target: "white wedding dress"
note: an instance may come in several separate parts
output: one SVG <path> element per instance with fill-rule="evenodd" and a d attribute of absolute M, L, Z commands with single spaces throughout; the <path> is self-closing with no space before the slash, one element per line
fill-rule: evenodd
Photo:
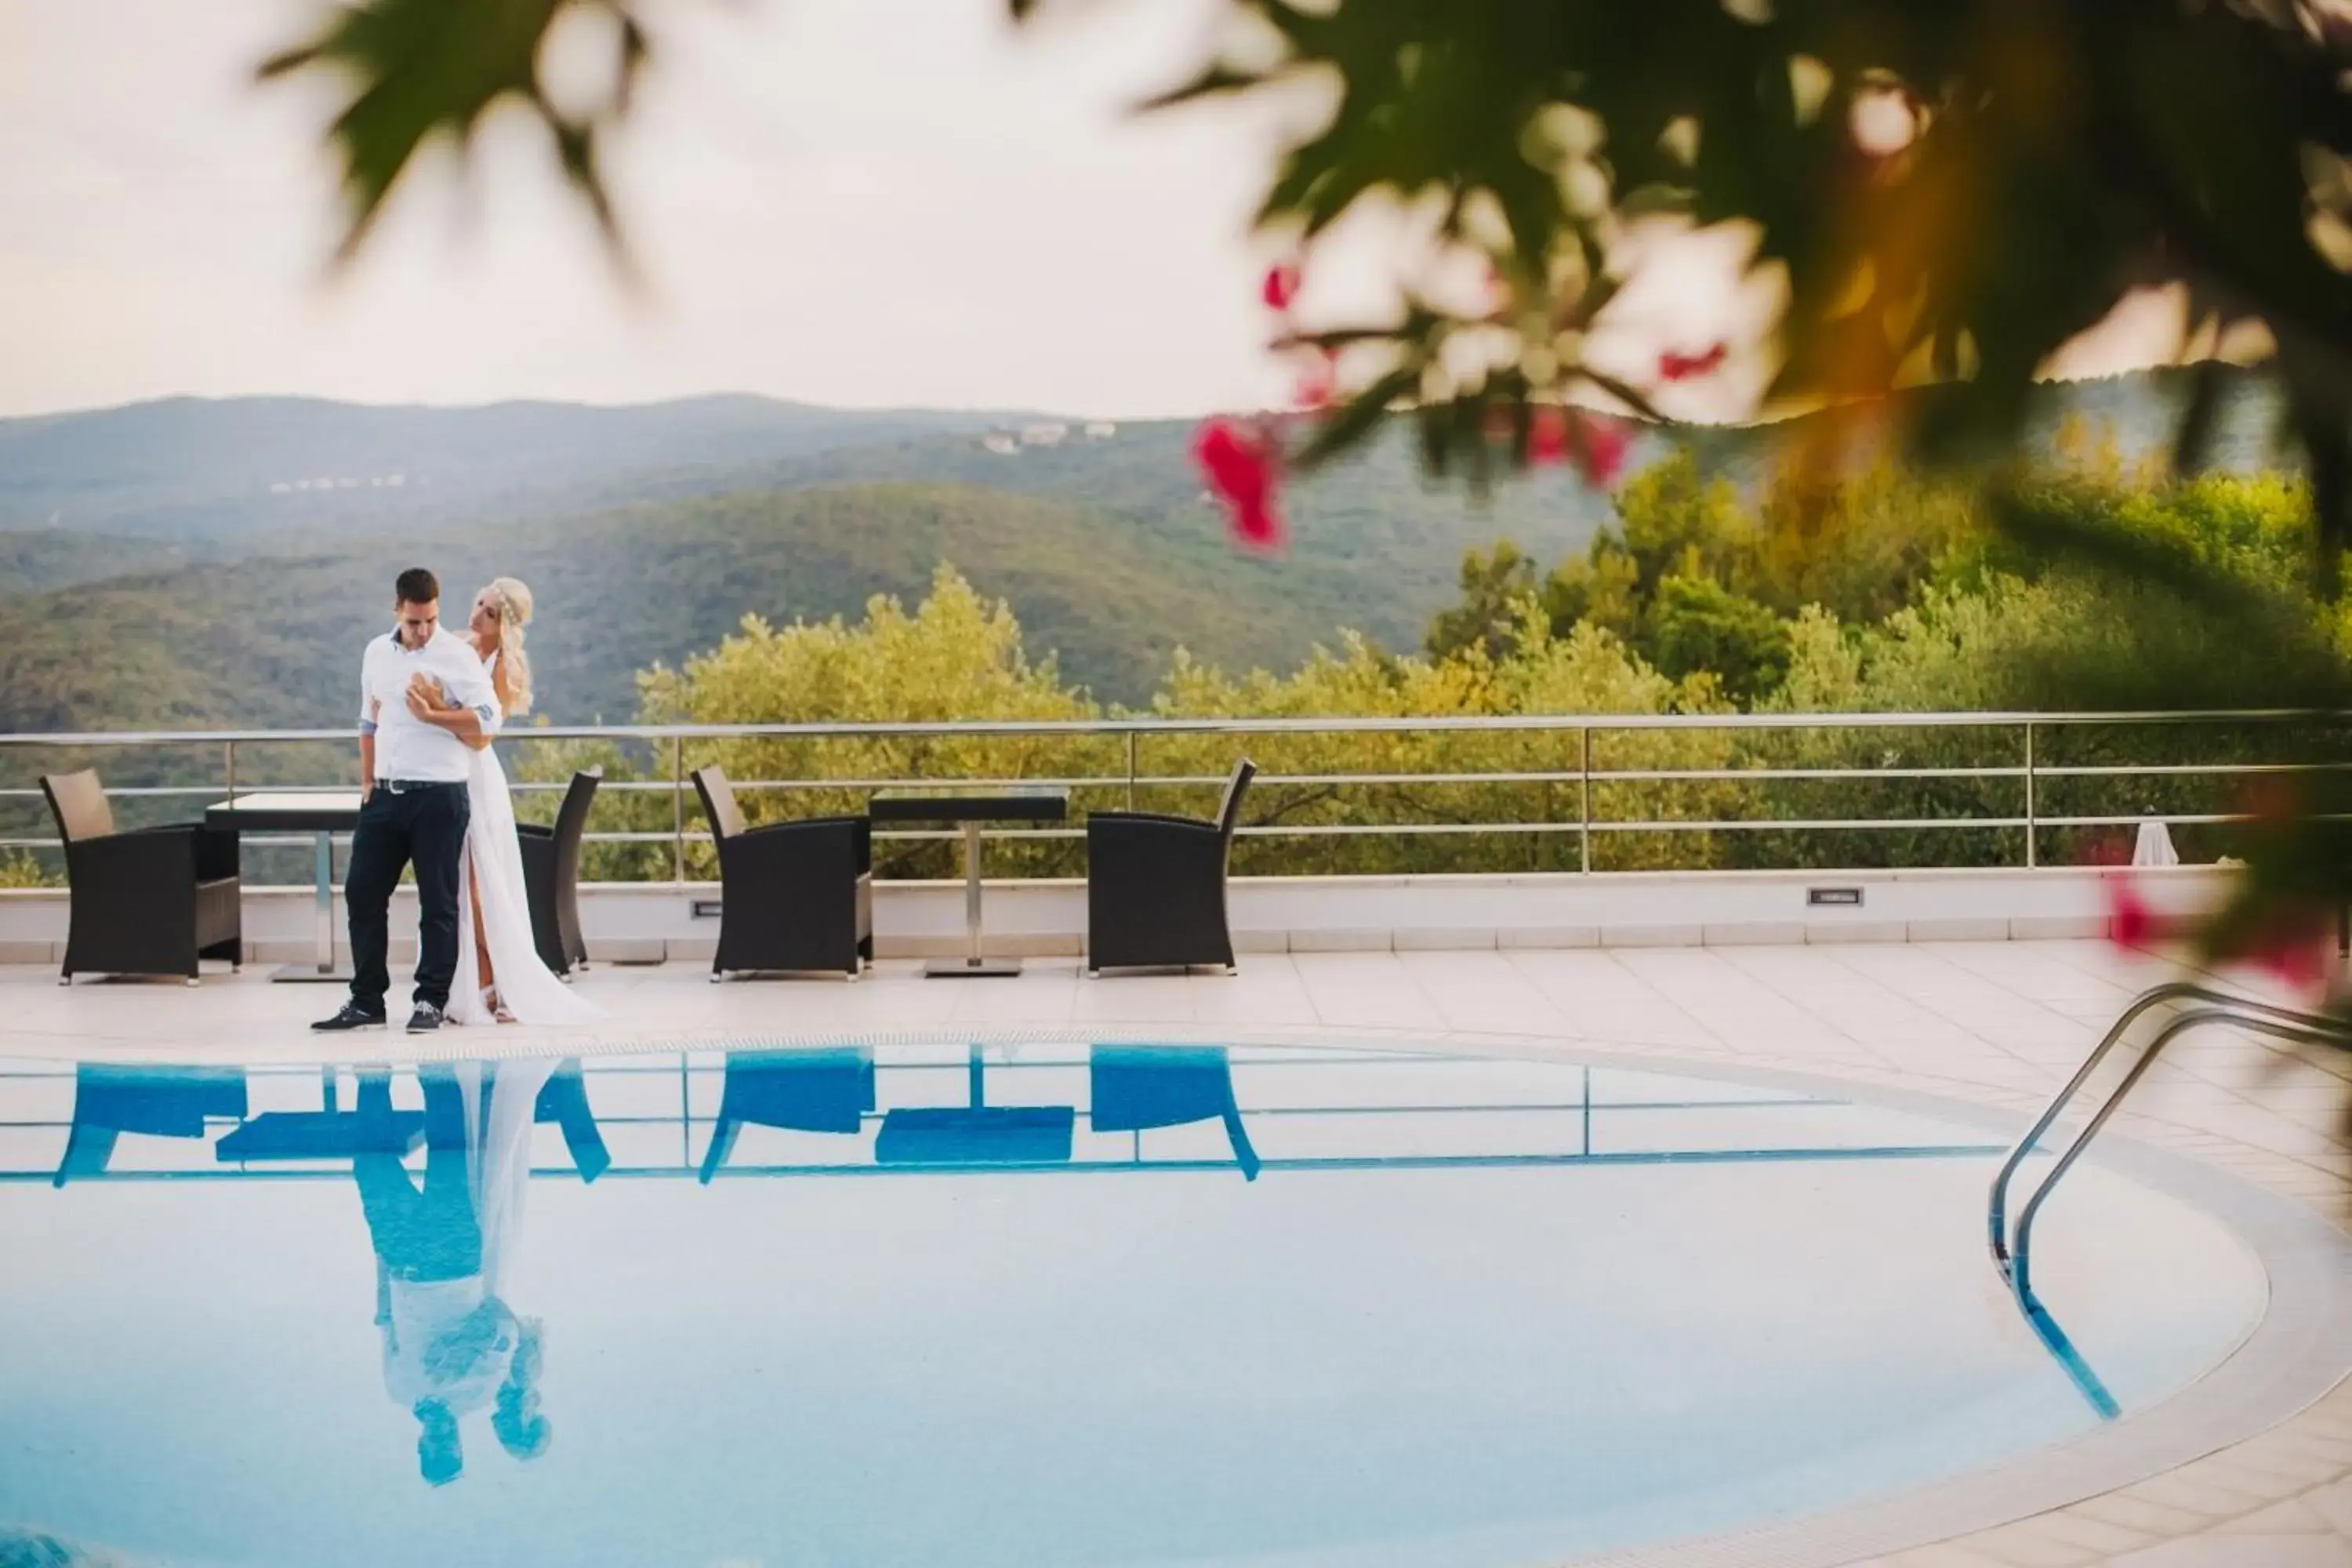
<path fill-rule="evenodd" d="M 498 998 L 518 1024 L 570 1025 L 594 1021 L 603 1014 L 551 972 L 538 954 L 531 925 L 517 830 L 506 776 L 493 745 L 471 752 L 468 777 L 469 819 L 462 858 L 458 960 L 447 1016 L 452 1022 L 468 1026 L 495 1024 L 495 1016 L 479 993 L 474 915 L 465 890 L 469 884 L 478 897 L 482 933 L 488 951 Z"/>
<path fill-rule="evenodd" d="M 491 1405 L 513 1360 L 518 1336 L 510 1306 L 503 1312 L 509 1323 L 486 1352 L 452 1370 L 433 1365 L 426 1349 L 488 1300 L 505 1306 L 509 1274 L 520 1227 L 530 1168 L 531 1135 L 538 1096 L 557 1067 L 556 1058 L 526 1057 L 502 1061 L 488 1073 L 480 1062 L 460 1063 L 452 1068 L 463 1105 L 468 1197 L 480 1235 L 480 1266 L 477 1273 L 422 1284 L 392 1277 L 378 1258 L 378 1317 L 387 1394 L 405 1410 L 430 1397 L 458 1417 Z"/>

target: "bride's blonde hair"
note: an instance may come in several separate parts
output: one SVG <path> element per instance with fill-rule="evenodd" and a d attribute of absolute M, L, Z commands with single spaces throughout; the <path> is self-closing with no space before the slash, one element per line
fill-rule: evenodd
<path fill-rule="evenodd" d="M 533 614 L 533 597 L 527 584 L 516 578 L 501 576 L 491 581 L 477 597 L 488 599 L 499 621 L 499 656 L 494 677 L 508 715 L 527 714 L 532 704 L 531 673 L 524 647 L 525 629 Z"/>

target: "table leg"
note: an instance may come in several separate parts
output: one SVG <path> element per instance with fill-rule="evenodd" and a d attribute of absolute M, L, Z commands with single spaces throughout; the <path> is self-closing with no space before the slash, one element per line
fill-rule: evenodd
<path fill-rule="evenodd" d="M 967 940 L 966 963 L 977 967 L 982 961 L 982 924 L 981 833 L 978 822 L 968 822 L 962 825 Z"/>
<path fill-rule="evenodd" d="M 332 920 L 332 858 L 331 834 L 321 830 L 315 837 L 315 943 L 316 967 L 323 973 L 331 973 L 334 963 Z"/>
<path fill-rule="evenodd" d="M 350 979 L 348 972 L 338 970 L 335 963 L 333 917 L 332 834 L 324 830 L 315 833 L 314 879 L 314 959 L 311 964 L 286 964 L 272 978 L 278 982 L 341 982 Z"/>
<path fill-rule="evenodd" d="M 927 964 L 925 973 L 929 977 L 1001 977 L 1019 974 L 1022 967 L 1019 959 L 988 960 L 982 956 L 982 902 L 981 825 L 977 820 L 961 823 L 965 879 L 966 954 L 962 960 L 938 960 Z"/>

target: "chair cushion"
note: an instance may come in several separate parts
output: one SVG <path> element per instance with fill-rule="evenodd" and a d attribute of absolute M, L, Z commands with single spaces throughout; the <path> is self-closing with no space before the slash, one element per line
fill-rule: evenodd
<path fill-rule="evenodd" d="M 68 843 L 108 836 L 115 831 L 115 823 L 109 801 L 94 770 L 84 770 L 72 773 L 45 776 L 42 781 L 62 837 Z"/>

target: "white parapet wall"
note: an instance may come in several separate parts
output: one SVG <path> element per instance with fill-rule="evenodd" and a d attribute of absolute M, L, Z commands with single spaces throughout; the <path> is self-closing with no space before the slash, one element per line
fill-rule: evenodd
<path fill-rule="evenodd" d="M 1684 872 L 1234 879 L 1230 900 L 1236 945 L 1243 952 L 2037 939 L 2099 936 L 2107 931 L 2114 879 L 2128 876 L 2157 914 L 2178 917 L 2210 908 L 2228 892 L 2231 871 L 2209 866 L 2128 870 L 2093 868 L 1780 872 Z M 709 961 L 716 944 L 718 887 L 708 884 L 589 884 L 581 889 L 582 917 L 593 962 Z M 1086 893 L 1079 880 L 1010 880 L 986 884 L 987 951 L 1025 956 L 1077 955 L 1085 949 Z M 874 899 L 877 953 L 883 957 L 940 956 L 963 951 L 963 888 L 959 882 L 879 883 Z M 243 915 L 249 959 L 258 963 L 299 962 L 314 952 L 315 900 L 310 888 L 248 888 Z M 53 963 L 61 960 L 69 915 L 63 889 L 0 889 L 0 963 Z M 397 954 L 415 926 L 411 895 L 404 889 L 392 920 Z M 340 942 L 343 917 L 338 899 L 333 927 Z"/>

